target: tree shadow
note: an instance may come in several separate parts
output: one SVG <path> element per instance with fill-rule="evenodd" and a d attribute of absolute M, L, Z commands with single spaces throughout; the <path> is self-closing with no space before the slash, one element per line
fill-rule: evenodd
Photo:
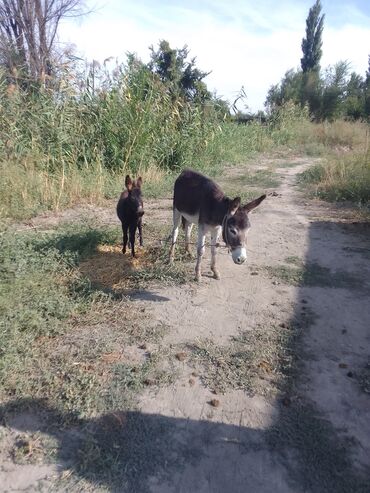
<path fill-rule="evenodd" d="M 251 449 L 262 450 L 261 439 L 263 431 L 208 421 L 174 418 L 153 414 L 145 414 L 133 411 L 125 412 L 119 411 L 110 413 L 95 419 L 77 419 L 73 414 L 64 413 L 49 407 L 42 399 L 18 399 L 0 407 L 0 418 L 3 425 L 22 432 L 31 433 L 39 432 L 48 434 L 56 439 L 58 444 L 56 461 L 61 472 L 66 469 L 71 470 L 80 478 L 113 491 L 128 492 L 150 492 L 154 485 L 176 483 L 176 475 L 180 474 L 178 481 L 182 482 L 181 472 L 187 467 L 192 466 L 195 470 L 202 459 L 206 458 L 206 467 L 209 471 L 202 471 L 203 474 L 212 474 L 218 476 L 213 478 L 212 483 L 219 484 L 219 491 L 227 491 L 227 485 L 236 482 L 233 478 L 236 458 Z M 186 476 L 187 484 L 182 485 L 183 491 L 192 491 L 196 484 L 196 477 Z M 244 491 L 240 483 L 233 491 Z M 246 467 L 250 460 L 245 456 Z"/>

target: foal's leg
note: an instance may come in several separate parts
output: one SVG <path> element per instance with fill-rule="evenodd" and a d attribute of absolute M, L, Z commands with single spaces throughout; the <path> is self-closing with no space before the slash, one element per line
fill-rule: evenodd
<path fill-rule="evenodd" d="M 143 244 L 142 227 L 142 218 L 140 218 L 138 222 L 139 238 L 140 245 L 142 248 Z"/>
<path fill-rule="evenodd" d="M 122 253 L 124 254 L 126 253 L 126 249 L 128 240 L 128 224 L 122 222 L 123 240 L 123 244 Z"/>
<path fill-rule="evenodd" d="M 181 214 L 174 206 L 173 213 L 173 223 L 172 238 L 172 242 L 169 254 L 169 262 L 172 263 L 174 259 L 174 257 L 175 245 L 177 240 L 181 218 Z"/>
<path fill-rule="evenodd" d="M 216 266 L 216 262 L 217 242 L 219 241 L 219 237 L 221 232 L 221 228 L 222 227 L 218 226 L 211 231 L 211 269 L 214 275 L 215 280 L 216 279 L 220 279 L 219 271 L 218 270 Z"/>
<path fill-rule="evenodd" d="M 137 226 L 136 221 L 134 224 L 130 224 L 129 230 L 130 242 L 131 247 L 132 257 L 135 257 L 135 237 Z"/>
<path fill-rule="evenodd" d="M 198 227 L 198 231 L 197 252 L 197 259 L 195 271 L 196 275 L 196 281 L 200 281 L 201 277 L 201 264 L 202 256 L 204 255 L 205 247 L 206 229 L 204 225 L 199 224 Z"/>
<path fill-rule="evenodd" d="M 193 227 L 193 223 L 186 221 L 185 228 L 185 250 L 190 256 L 191 254 L 190 242 L 191 236 L 191 232 Z"/>

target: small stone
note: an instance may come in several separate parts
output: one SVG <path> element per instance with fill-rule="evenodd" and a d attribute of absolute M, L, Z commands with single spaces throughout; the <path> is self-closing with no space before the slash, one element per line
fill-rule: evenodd
<path fill-rule="evenodd" d="M 189 384 L 190 386 L 194 386 L 195 384 L 195 380 L 192 378 L 189 379 Z"/>
<path fill-rule="evenodd" d="M 250 273 L 252 274 L 250 275 L 254 276 L 258 275 L 258 272 L 254 271 Z"/>
<path fill-rule="evenodd" d="M 308 303 L 307 300 L 303 299 L 300 301 L 304 304 L 307 304 Z"/>
<path fill-rule="evenodd" d="M 208 403 L 212 406 L 215 407 L 219 407 L 220 405 L 220 401 L 217 399 L 213 399 Z"/>
<path fill-rule="evenodd" d="M 178 352 L 180 353 L 176 353 L 175 357 L 180 361 L 184 361 L 187 357 L 187 353 L 183 352 Z"/>
<path fill-rule="evenodd" d="M 353 378 L 354 375 L 353 372 L 349 371 L 347 374 L 347 375 L 349 378 Z"/>
<path fill-rule="evenodd" d="M 347 329 L 342 329 L 342 334 L 346 334 L 347 333 Z"/>
<path fill-rule="evenodd" d="M 277 281 L 273 281 L 272 284 L 274 285 L 278 285 L 281 284 Z"/>
<path fill-rule="evenodd" d="M 139 349 L 146 350 L 148 349 L 148 347 L 146 343 L 142 343 L 144 344 L 139 345 Z"/>
<path fill-rule="evenodd" d="M 284 328 L 288 328 L 287 324 L 284 322 L 283 322 L 279 324 L 279 327 Z"/>
<path fill-rule="evenodd" d="M 199 374 L 195 371 L 194 371 L 190 374 L 194 377 L 198 377 Z"/>
<path fill-rule="evenodd" d="M 345 363 L 339 363 L 338 367 L 339 365 L 339 368 L 345 369 L 348 368 L 348 365 Z"/>

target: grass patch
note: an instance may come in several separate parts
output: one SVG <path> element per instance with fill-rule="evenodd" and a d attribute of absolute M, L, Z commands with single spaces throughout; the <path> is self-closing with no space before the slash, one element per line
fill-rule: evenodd
<path fill-rule="evenodd" d="M 242 332 L 233 338 L 229 346 L 219 346 L 211 340 L 201 340 L 191 348 L 193 361 L 200 369 L 201 377 L 206 386 L 217 393 L 224 393 L 232 389 L 245 391 L 252 396 L 256 394 L 265 395 L 276 392 L 282 381 L 283 374 L 288 375 L 291 371 L 295 356 L 292 350 L 293 344 L 299 333 L 300 327 L 297 323 L 289 327 L 255 327 L 250 330 Z"/>
<path fill-rule="evenodd" d="M 247 167 L 243 173 L 236 176 L 227 177 L 225 180 L 225 187 L 230 190 L 235 188 L 248 190 L 249 187 L 257 188 L 261 190 L 267 188 L 275 188 L 279 186 L 280 182 L 274 170 L 270 168 L 251 171 Z M 253 188 L 250 193 L 254 194 L 258 193 Z"/>
<path fill-rule="evenodd" d="M 75 224 L 47 233 L 24 232 L 18 235 L 6 230 L 0 235 L 0 311 L 1 315 L 0 324 L 0 397 L 3 401 L 13 397 L 45 398 L 58 409 L 72 413 L 76 416 L 87 416 L 108 410 L 118 405 L 124 409 L 133 407 L 137 394 L 146 385 L 146 381 L 155 386 L 168 382 L 174 374 L 173 368 L 162 367 L 162 360 L 171 360 L 160 344 L 165 328 L 148 323 L 148 314 L 134 312 L 120 291 L 114 297 L 108 289 L 103 289 L 80 272 L 81 266 L 96 254 L 102 244 L 107 248 L 113 248 L 117 241 L 118 228 L 99 228 L 79 224 Z M 144 344 L 154 344 L 150 351 L 137 348 Z M 144 281 L 138 282 L 133 275 L 133 281 L 137 286 Z M 95 272 L 99 274 L 99 266 L 95 263 Z M 155 279 L 163 279 L 163 274 Z"/>
<path fill-rule="evenodd" d="M 370 207 L 370 158 L 369 151 L 366 152 L 329 156 L 324 162 L 314 165 L 300 175 L 299 181 L 302 185 L 311 187 L 309 189 L 314 196 L 330 201 L 349 201 L 360 206 Z"/>
<path fill-rule="evenodd" d="M 356 289 L 362 290 L 365 286 L 365 284 L 363 280 L 348 272 L 339 270 L 332 272 L 329 268 L 323 267 L 315 263 L 309 263 L 298 267 L 279 265 L 281 266 L 268 266 L 264 268 L 269 274 L 272 277 L 287 284 L 297 286 L 313 286 L 333 288 Z M 293 263 L 299 265 L 295 258 Z"/>

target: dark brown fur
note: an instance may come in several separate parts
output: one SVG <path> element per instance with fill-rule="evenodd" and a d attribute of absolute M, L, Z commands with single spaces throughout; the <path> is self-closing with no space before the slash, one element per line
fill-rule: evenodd
<path fill-rule="evenodd" d="M 174 190 L 173 209 L 174 225 L 172 235 L 172 243 L 170 251 L 170 262 L 172 262 L 178 233 L 178 226 L 181 218 L 186 230 L 185 235 L 186 250 L 189 251 L 189 241 L 192 223 L 199 222 L 198 232 L 196 277 L 199 281 L 201 274 L 200 266 L 204 250 L 205 236 L 209 230 L 215 244 L 221 225 L 223 239 L 230 249 L 235 263 L 242 264 L 246 259 L 246 245 L 247 233 L 250 226 L 248 212 L 258 206 L 267 196 L 263 195 L 245 205 L 241 205 L 241 198 L 237 197 L 233 199 L 226 197 L 220 187 L 211 179 L 193 170 L 184 170 L 175 181 Z M 211 245 L 211 267 L 215 277 L 219 279 L 219 274 L 216 268 L 216 254 L 215 245 Z"/>
<path fill-rule="evenodd" d="M 123 246 L 122 251 L 125 255 L 128 239 L 131 247 L 132 256 L 135 257 L 135 240 L 136 230 L 139 229 L 139 234 L 140 246 L 143 246 L 142 229 L 142 217 L 144 213 L 142 195 L 141 191 L 142 179 L 140 176 L 136 181 L 131 179 L 127 174 L 125 181 L 126 190 L 123 191 L 117 204 L 117 215 L 121 221 L 123 234 Z M 128 231 L 129 233 L 129 239 L 128 236 Z"/>

